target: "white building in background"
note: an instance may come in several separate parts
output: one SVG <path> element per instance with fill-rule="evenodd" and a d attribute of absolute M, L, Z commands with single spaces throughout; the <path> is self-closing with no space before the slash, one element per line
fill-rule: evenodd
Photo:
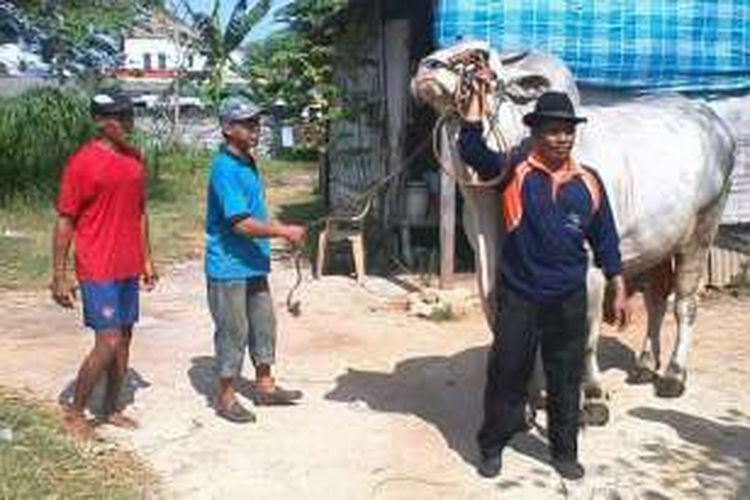
<path fill-rule="evenodd" d="M 206 111 L 207 105 L 200 96 L 199 86 L 208 78 L 207 57 L 197 49 L 197 35 L 193 28 L 169 12 L 158 8 L 152 8 L 149 15 L 140 16 L 124 35 L 122 46 L 122 62 L 115 74 L 120 83 L 120 87 L 129 94 L 137 105 L 146 108 L 182 109 L 188 111 Z M 247 85 L 247 81 L 228 69 L 224 73 L 224 83 L 231 88 L 240 89 Z M 242 51 L 232 52 L 232 59 L 236 65 L 242 64 Z"/>
<path fill-rule="evenodd" d="M 118 77 L 125 79 L 141 79 L 152 80 L 173 79 L 180 73 L 198 73 L 205 70 L 206 58 L 194 48 L 196 36 L 192 28 L 165 10 L 155 8 L 150 11 L 150 15 L 137 20 L 125 36 L 123 42 L 123 63 L 118 72 Z"/>
<path fill-rule="evenodd" d="M 168 84 L 178 76 L 196 76 L 207 71 L 207 57 L 196 49 L 196 35 L 192 29 L 181 21 L 168 13 L 155 9 L 153 17 L 147 20 L 142 20 L 130 29 L 123 41 L 124 62 L 117 72 L 117 78 L 137 87 L 142 84 L 148 87 Z M 246 86 L 247 82 L 227 67 L 223 80 L 230 86 Z M 232 61 L 239 66 L 242 62 L 244 55 L 240 49 L 231 53 Z"/>
<path fill-rule="evenodd" d="M 121 73 L 125 73 L 129 76 L 139 76 L 149 78 L 173 78 L 179 70 L 188 73 L 201 72 L 205 70 L 206 62 L 206 57 L 184 44 L 178 42 L 172 38 L 154 35 L 147 37 L 136 36 L 132 37 L 126 37 L 123 44 L 124 60 Z"/>

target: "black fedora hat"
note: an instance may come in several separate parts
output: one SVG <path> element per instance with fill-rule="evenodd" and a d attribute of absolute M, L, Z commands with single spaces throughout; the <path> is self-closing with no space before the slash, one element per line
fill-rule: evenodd
<path fill-rule="evenodd" d="M 533 112 L 524 115 L 523 120 L 524 124 L 533 128 L 545 120 L 562 120 L 571 122 L 575 124 L 587 121 L 585 117 L 576 116 L 572 102 L 565 92 L 548 91 L 541 95 L 537 101 Z"/>

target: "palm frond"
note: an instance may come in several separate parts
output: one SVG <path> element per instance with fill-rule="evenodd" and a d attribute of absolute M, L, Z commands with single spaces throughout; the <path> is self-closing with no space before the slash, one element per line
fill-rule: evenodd
<path fill-rule="evenodd" d="M 230 17 L 228 25 L 231 26 L 233 22 L 238 21 L 244 14 L 248 7 L 247 0 L 238 0 L 233 9 Z"/>
<path fill-rule="evenodd" d="M 238 47 L 246 37 L 251 30 L 265 17 L 270 10 L 271 4 L 271 0 L 258 0 L 252 8 L 248 9 L 246 0 L 239 0 L 234 8 L 225 32 L 224 39 L 224 45 L 226 53 L 230 53 Z"/>
<path fill-rule="evenodd" d="M 182 0 L 181 6 L 187 14 L 188 20 L 198 36 L 192 42 L 194 48 L 211 60 L 218 58 L 217 50 L 221 36 L 218 26 L 218 10 L 219 0 L 216 0 L 211 15 L 195 11 L 187 0 Z"/>
<path fill-rule="evenodd" d="M 197 34 L 197 42 L 200 52 L 211 59 L 219 57 L 219 53 L 222 52 L 221 47 L 221 34 L 212 17 L 203 13 L 196 13 L 193 17 L 193 27 Z"/>

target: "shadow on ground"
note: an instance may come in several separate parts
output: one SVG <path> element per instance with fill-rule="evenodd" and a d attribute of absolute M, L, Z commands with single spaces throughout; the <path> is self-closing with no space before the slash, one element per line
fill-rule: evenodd
<path fill-rule="evenodd" d="M 628 411 L 629 415 L 644 420 L 669 426 L 674 429 L 683 443 L 670 446 L 659 440 L 653 440 L 643 445 L 643 453 L 640 458 L 643 462 L 662 464 L 667 463 L 676 470 L 690 470 L 699 485 L 683 491 L 684 494 L 703 498 L 709 491 L 717 497 L 736 498 L 750 498 L 750 416 L 738 410 L 731 410 L 727 416 L 721 418 L 726 424 L 671 409 L 662 409 L 647 407 L 638 407 Z M 673 487 L 677 485 L 665 484 Z"/>
<path fill-rule="evenodd" d="M 121 408 L 126 408 L 134 402 L 136 392 L 141 389 L 150 387 L 151 383 L 145 379 L 136 369 L 129 368 L 127 372 L 118 398 L 118 402 Z M 106 388 L 107 377 L 105 373 L 96 384 L 87 404 L 87 409 L 94 415 L 101 416 L 104 412 L 104 397 Z M 58 401 L 63 407 L 72 404 L 75 393 L 75 379 L 68 383 L 58 396 Z"/>
<path fill-rule="evenodd" d="M 486 347 L 469 349 L 448 357 L 440 356 L 418 357 L 399 362 L 391 373 L 376 372 L 351 369 L 337 378 L 335 388 L 324 397 L 330 400 L 340 402 L 364 401 L 372 410 L 413 415 L 438 428 L 449 447 L 461 456 L 464 461 L 475 466 L 478 456 L 475 439 L 482 415 L 482 394 L 484 383 Z M 533 434 L 522 434 L 513 439 L 511 447 L 542 462 L 548 462 L 547 445 Z"/>
<path fill-rule="evenodd" d="M 191 366 L 188 371 L 188 376 L 194 390 L 205 398 L 206 405 L 216 410 L 216 402 L 215 398 L 218 382 L 215 369 L 215 358 L 212 356 L 196 356 L 191 359 Z M 256 397 L 255 387 L 252 381 L 244 377 L 240 376 L 235 380 L 234 387 L 237 393 L 249 400 L 254 401 Z"/>
<path fill-rule="evenodd" d="M 599 340 L 598 351 L 598 359 L 601 371 L 606 371 L 612 369 L 617 369 L 629 373 L 633 370 L 636 360 L 635 354 L 629 346 L 621 342 L 618 338 L 602 335 Z"/>
<path fill-rule="evenodd" d="M 187 373 L 192 386 L 197 393 L 205 398 L 207 406 L 215 409 L 215 397 L 217 386 L 217 380 L 214 365 L 214 358 L 211 356 L 196 356 L 191 359 L 191 365 Z"/>
<path fill-rule="evenodd" d="M 363 401 L 371 408 L 380 411 L 415 415 L 434 426 L 441 432 L 450 448 L 456 452 L 469 464 L 476 465 L 478 452 L 474 440 L 482 417 L 482 394 L 485 378 L 486 348 L 476 347 L 448 357 L 436 356 L 414 358 L 401 361 L 391 373 L 364 371 L 352 369 L 337 378 L 337 387 L 325 396 L 329 400 L 344 402 Z M 598 357 L 603 370 L 620 369 L 627 372 L 632 368 L 635 359 L 632 350 L 616 338 L 602 336 Z M 548 462 L 547 444 L 533 434 L 518 434 L 510 445 L 518 451 L 542 462 Z"/>

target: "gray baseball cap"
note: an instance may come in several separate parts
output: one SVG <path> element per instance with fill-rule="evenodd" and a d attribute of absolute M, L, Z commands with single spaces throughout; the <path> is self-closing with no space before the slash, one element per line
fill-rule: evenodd
<path fill-rule="evenodd" d="M 237 95 L 238 96 L 231 96 L 223 100 L 220 106 L 219 113 L 219 118 L 221 123 L 229 123 L 248 119 L 258 117 L 266 112 L 264 108 L 254 103 L 245 97 Z"/>

